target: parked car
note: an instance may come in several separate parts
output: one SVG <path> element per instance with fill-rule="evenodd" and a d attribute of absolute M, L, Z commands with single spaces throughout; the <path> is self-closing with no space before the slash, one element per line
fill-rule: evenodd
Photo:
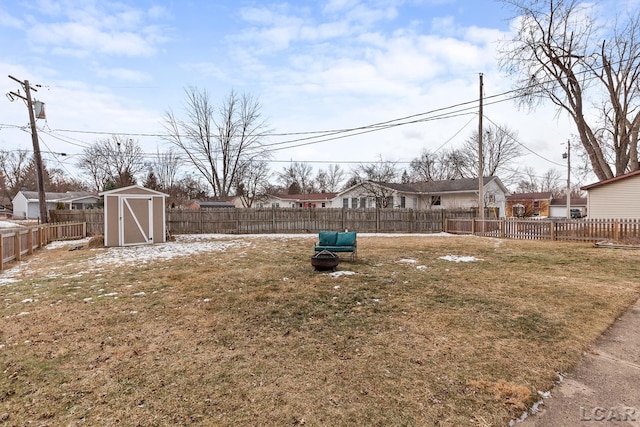
<path fill-rule="evenodd" d="M 574 208 L 570 209 L 570 215 L 572 219 L 579 219 L 584 217 L 587 215 L 583 215 L 582 210 L 577 208 Z"/>

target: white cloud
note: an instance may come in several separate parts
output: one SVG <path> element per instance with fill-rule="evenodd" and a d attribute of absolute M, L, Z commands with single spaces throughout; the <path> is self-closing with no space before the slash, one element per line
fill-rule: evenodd
<path fill-rule="evenodd" d="M 121 68 L 108 68 L 102 67 L 98 65 L 94 65 L 94 69 L 98 77 L 115 79 L 125 81 L 142 83 L 143 82 L 147 82 L 152 80 L 152 78 L 148 73 L 135 70 L 131 69 Z"/>
<path fill-rule="evenodd" d="M 146 20 L 162 18 L 168 16 L 166 10 L 160 7 L 153 7 L 147 11 L 133 8 L 117 3 L 104 2 L 89 4 L 83 2 L 82 7 L 71 2 L 60 3 L 56 2 L 42 1 L 39 8 L 32 8 L 29 17 L 29 30 L 26 35 L 34 49 L 49 48 L 55 54 L 83 57 L 96 53 L 111 55 L 138 56 L 150 56 L 156 53 L 158 45 L 167 40 L 162 28 L 151 24 Z"/>
<path fill-rule="evenodd" d="M 5 27 L 16 28 L 18 29 L 23 28 L 23 21 L 11 15 L 4 10 L 0 9 L 0 27 Z"/>

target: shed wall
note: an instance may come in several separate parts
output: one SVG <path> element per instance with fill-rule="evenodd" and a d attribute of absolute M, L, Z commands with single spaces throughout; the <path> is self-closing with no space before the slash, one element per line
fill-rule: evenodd
<path fill-rule="evenodd" d="M 631 177 L 600 186 L 592 188 L 588 190 L 588 217 L 592 219 L 605 219 L 609 218 L 622 219 L 635 219 L 640 218 L 640 175 L 636 175 Z"/>

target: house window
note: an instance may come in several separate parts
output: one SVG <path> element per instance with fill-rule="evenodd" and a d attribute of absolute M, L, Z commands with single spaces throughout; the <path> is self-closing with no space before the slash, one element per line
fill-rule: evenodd
<path fill-rule="evenodd" d="M 401 196 L 400 199 L 400 206 L 401 208 L 405 208 L 406 206 L 406 198 L 405 196 Z"/>
<path fill-rule="evenodd" d="M 491 193 L 490 193 L 487 198 L 488 202 L 491 203 L 495 203 L 495 194 Z"/>
<path fill-rule="evenodd" d="M 441 196 L 431 196 L 431 205 L 434 206 L 440 206 L 441 204 Z"/>
<path fill-rule="evenodd" d="M 321 205 L 322 208 L 325 208 L 326 207 L 326 203 L 324 202 L 322 202 Z"/>
<path fill-rule="evenodd" d="M 349 206 L 349 200 L 348 198 L 344 198 L 342 199 L 343 203 L 343 208 L 348 208 Z"/>
<path fill-rule="evenodd" d="M 387 196 L 387 207 L 392 208 L 394 207 L 394 198 L 393 196 L 389 196 L 388 198 Z"/>
<path fill-rule="evenodd" d="M 413 203 L 413 209 L 418 209 L 418 198 L 414 198 L 412 199 Z"/>
<path fill-rule="evenodd" d="M 533 208 L 540 208 L 540 202 L 539 200 L 535 200 L 534 202 L 533 200 Z"/>
<path fill-rule="evenodd" d="M 351 200 L 351 207 L 354 208 L 358 208 L 358 199 L 357 197 L 353 197 Z"/>
<path fill-rule="evenodd" d="M 271 205 L 272 208 L 279 208 L 279 202 L 273 202 Z"/>
<path fill-rule="evenodd" d="M 360 207 L 362 208 L 366 208 L 367 206 L 367 198 L 365 197 L 361 197 L 360 200 Z"/>

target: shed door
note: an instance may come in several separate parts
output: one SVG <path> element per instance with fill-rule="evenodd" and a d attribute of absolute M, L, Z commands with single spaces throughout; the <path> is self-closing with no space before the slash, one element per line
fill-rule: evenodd
<path fill-rule="evenodd" d="M 120 196 L 120 234 L 119 238 L 121 246 L 145 244 L 149 244 L 153 243 L 153 207 L 152 198 L 145 196 Z"/>

